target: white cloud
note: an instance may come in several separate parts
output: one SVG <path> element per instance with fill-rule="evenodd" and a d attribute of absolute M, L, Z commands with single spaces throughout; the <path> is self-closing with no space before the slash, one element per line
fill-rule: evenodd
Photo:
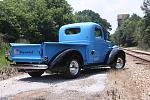
<path fill-rule="evenodd" d="M 100 14 L 101 17 L 106 19 L 111 23 L 113 30 L 110 32 L 112 33 L 114 32 L 117 26 L 117 15 L 120 14 L 131 14 L 135 13 L 141 16 L 143 16 L 143 13 L 141 9 L 140 8 L 141 4 L 142 5 L 143 0 L 67 0 L 69 3 L 73 8 L 75 12 L 77 11 L 81 11 L 87 9 L 88 9 L 92 10 Z"/>

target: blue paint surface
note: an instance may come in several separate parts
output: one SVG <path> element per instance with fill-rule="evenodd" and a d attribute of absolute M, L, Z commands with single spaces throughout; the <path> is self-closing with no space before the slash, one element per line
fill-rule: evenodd
<path fill-rule="evenodd" d="M 55 55 L 56 55 L 60 52 L 61 52 L 67 49 L 74 49 L 80 52 L 83 57 L 84 63 L 84 65 L 87 65 L 93 63 L 103 63 L 106 58 L 106 56 L 108 53 L 112 48 L 113 47 L 111 43 L 104 38 L 104 36 L 108 37 L 108 33 L 106 31 L 105 35 L 106 34 L 105 36 L 104 33 L 102 26 L 98 24 L 90 22 L 85 22 L 87 23 L 78 23 L 65 25 L 60 28 L 59 33 L 59 42 L 45 42 L 41 44 L 23 44 L 11 43 L 11 59 L 16 62 L 24 62 L 39 63 L 43 63 L 44 61 L 44 57 L 48 57 L 49 62 Z M 65 33 L 66 30 L 72 28 L 79 28 L 81 29 L 79 33 L 78 34 L 74 34 L 68 35 Z M 101 29 L 102 31 L 102 37 L 96 37 L 95 28 Z M 91 54 L 92 51 L 94 51 L 94 54 Z"/>

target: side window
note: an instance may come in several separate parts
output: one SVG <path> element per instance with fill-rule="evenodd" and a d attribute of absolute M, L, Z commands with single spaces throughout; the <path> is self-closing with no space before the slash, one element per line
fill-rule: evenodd
<path fill-rule="evenodd" d="M 79 28 L 68 28 L 70 29 L 66 29 L 65 32 L 66 35 L 71 35 L 80 33 L 81 29 Z"/>
<path fill-rule="evenodd" d="M 98 28 L 95 28 L 95 34 L 96 38 L 102 38 L 102 30 Z"/>

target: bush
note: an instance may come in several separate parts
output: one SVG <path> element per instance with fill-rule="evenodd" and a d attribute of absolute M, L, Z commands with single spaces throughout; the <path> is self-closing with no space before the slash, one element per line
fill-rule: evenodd
<path fill-rule="evenodd" d="M 3 42 L 3 41 L 0 37 L 0 70 L 2 70 L 8 67 L 9 65 L 9 64 L 5 58 L 5 53 L 6 49 L 8 49 L 9 48 L 8 43 Z"/>

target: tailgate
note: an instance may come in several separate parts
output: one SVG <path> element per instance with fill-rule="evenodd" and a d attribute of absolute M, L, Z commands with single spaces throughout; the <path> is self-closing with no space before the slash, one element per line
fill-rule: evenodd
<path fill-rule="evenodd" d="M 37 63 L 41 63 L 42 61 L 42 49 L 41 44 L 25 44 L 11 43 L 10 46 L 11 44 L 11 48 L 10 53 L 12 61 L 19 62 L 26 62 Z"/>

